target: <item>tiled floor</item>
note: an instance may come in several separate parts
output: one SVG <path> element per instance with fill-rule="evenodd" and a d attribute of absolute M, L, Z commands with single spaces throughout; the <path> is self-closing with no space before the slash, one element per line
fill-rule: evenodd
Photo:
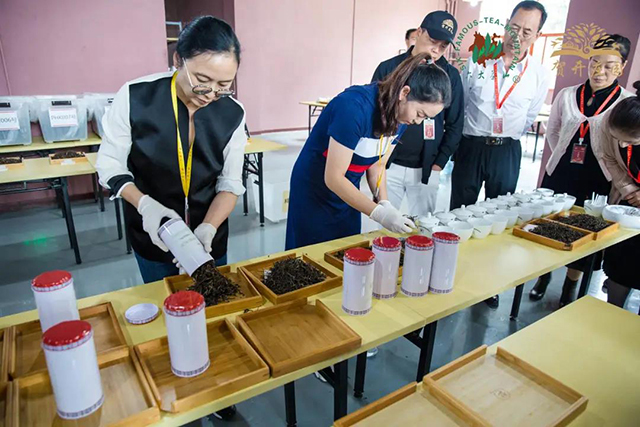
<path fill-rule="evenodd" d="M 29 285 L 30 280 L 40 272 L 52 269 L 67 269 L 73 273 L 79 298 L 129 287 L 142 283 L 133 255 L 126 254 L 124 241 L 117 241 L 113 204 L 107 201 L 107 212 L 101 213 L 95 203 L 87 201 L 73 203 L 73 212 L 84 263 L 76 266 L 60 212 L 52 208 L 0 213 L 1 240 L 0 245 L 0 316 L 35 308 Z M 542 302 L 530 302 L 526 295 L 533 284 L 528 282 L 518 321 L 509 321 L 513 290 L 501 295 L 501 307 L 493 312 L 482 303 L 439 321 L 433 365 L 438 367 L 484 343 L 491 344 L 543 317 L 557 308 L 564 271 L 556 271 L 547 295 Z M 367 377 L 364 399 L 348 398 L 350 412 L 414 380 L 418 354 L 418 349 L 403 338 L 381 346 L 379 354 L 368 362 Z M 250 212 L 245 218 L 240 201 L 230 218 L 229 263 L 284 250 L 285 221 L 274 223 L 268 222 L 261 228 L 253 203 L 253 194 L 249 194 Z M 332 423 L 333 397 L 332 388 L 310 376 L 296 382 L 297 410 L 299 426 L 326 426 Z M 284 401 L 282 389 L 277 389 L 237 405 L 239 413 L 233 422 L 216 422 L 215 425 L 244 426 L 271 426 L 284 424 Z M 289 145 L 286 150 L 265 154 L 265 181 L 286 179 L 306 137 L 306 132 L 291 132 L 264 136 Z M 530 161 L 533 144 L 530 140 L 523 160 L 519 187 L 525 189 L 535 188 L 540 163 Z M 449 175 L 443 174 L 437 209 L 443 209 L 447 204 L 450 191 Z M 599 287 L 605 277 L 599 272 L 594 275 L 591 292 L 596 298 L 607 299 Z M 627 310 L 637 312 L 640 299 L 635 291 L 627 303 Z M 352 389 L 356 361 L 351 359 L 349 381 Z M 193 426 L 210 425 L 209 420 L 195 421 Z M 250 185 L 249 192 L 255 191 L 255 185 Z"/>

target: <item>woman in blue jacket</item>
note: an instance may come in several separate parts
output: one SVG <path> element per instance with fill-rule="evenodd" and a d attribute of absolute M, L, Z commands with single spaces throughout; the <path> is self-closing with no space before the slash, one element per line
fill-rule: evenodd
<path fill-rule="evenodd" d="M 419 124 L 426 118 L 433 118 L 449 104 L 451 97 L 451 86 L 446 72 L 433 62 L 428 54 L 420 54 L 408 59 L 383 81 L 363 86 L 352 86 L 333 99 L 322 112 L 297 160 L 292 173 L 287 225 L 286 250 L 361 233 L 361 212 L 392 232 L 401 233 L 408 232 L 416 226 L 387 201 L 385 170 L 386 162 L 408 124 Z M 368 199 L 359 189 L 361 179 L 364 173 L 375 200 Z"/>

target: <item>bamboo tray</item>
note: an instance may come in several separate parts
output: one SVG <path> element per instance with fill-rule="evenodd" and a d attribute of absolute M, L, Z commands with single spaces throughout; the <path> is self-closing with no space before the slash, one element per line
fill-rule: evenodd
<path fill-rule="evenodd" d="M 306 303 L 308 299 L 304 298 L 287 303 L 246 313 L 237 317 L 238 328 L 269 366 L 272 377 L 278 377 L 291 372 L 340 355 L 360 347 L 362 339 L 319 300 L 315 300 L 315 305 Z"/>
<path fill-rule="evenodd" d="M 611 221 L 605 220 L 609 225 L 605 228 L 597 232 L 574 226 L 569 226 L 586 233 L 592 233 L 594 240 L 599 240 L 610 235 L 615 232 L 619 229 L 619 223 Z M 560 213 L 552 215 L 546 218 L 548 220 L 560 223 L 564 225 L 568 225 L 556 220 L 560 217 L 565 217 L 582 214 L 581 212 L 569 211 L 565 211 Z"/>
<path fill-rule="evenodd" d="M 8 157 L 10 158 L 19 159 L 21 161 L 18 163 L 0 164 L 0 171 L 5 170 L 9 170 L 20 169 L 24 167 L 24 160 L 22 156 L 16 157 L 18 156 L 11 156 L 13 157 Z"/>
<path fill-rule="evenodd" d="M 295 254 L 289 254 L 246 265 L 239 268 L 254 285 L 260 293 L 266 297 L 269 301 L 275 305 L 307 297 L 341 286 L 342 282 L 342 278 L 329 270 L 317 262 L 305 255 L 300 257 Z M 279 295 L 275 293 L 263 283 L 264 271 L 272 268 L 275 262 L 289 258 L 302 258 L 303 261 L 318 269 L 326 275 L 326 280 L 294 291 Z"/>
<path fill-rule="evenodd" d="M 212 318 L 261 306 L 263 303 L 263 297 L 242 272 L 238 270 L 236 273 L 232 273 L 230 265 L 216 268 L 221 274 L 240 286 L 241 291 L 245 295 L 240 295 L 233 298 L 228 302 L 206 307 L 205 313 L 207 318 Z M 170 294 L 181 290 L 185 290 L 194 283 L 193 279 L 189 276 L 185 274 L 175 276 L 165 277 L 164 282 Z"/>
<path fill-rule="evenodd" d="M 141 362 L 144 373 L 150 384 L 153 395 L 163 411 L 172 412 L 183 412 L 269 379 L 269 368 L 228 319 L 218 321 L 207 324 L 207 332 L 211 365 L 205 372 L 196 377 L 188 378 L 176 377 L 171 370 L 168 342 L 166 337 L 135 345 L 135 351 Z"/>
<path fill-rule="evenodd" d="M 39 320 L 29 322 L 9 327 L 8 370 L 9 376 L 14 379 L 46 370 L 46 363 L 41 345 L 42 333 Z M 90 323 L 93 330 L 93 335 L 97 353 L 100 354 L 119 349 L 127 346 L 124 336 L 111 303 L 105 303 L 79 310 L 80 318 Z"/>
<path fill-rule="evenodd" d="M 4 427 L 9 425 L 9 419 L 10 419 L 8 410 L 10 397 L 9 396 L 11 390 L 11 386 L 10 388 L 11 383 L 4 382 L 0 384 L 0 427 Z"/>
<path fill-rule="evenodd" d="M 536 219 L 513 228 L 513 233 L 514 235 L 558 250 L 571 251 L 576 249 L 594 240 L 593 233 L 578 228 L 563 224 L 565 226 L 581 232 L 585 234 L 583 237 L 569 244 L 564 243 L 560 241 L 535 234 L 523 229 L 528 225 L 533 225 L 541 223 L 550 222 L 555 223 L 555 221 L 551 221 L 547 219 Z"/>
<path fill-rule="evenodd" d="M 324 254 L 324 260 L 328 263 L 341 270 L 344 270 L 344 261 L 334 255 L 340 251 L 345 251 L 349 249 L 360 247 L 371 249 L 372 245 L 372 241 L 365 240 L 365 241 L 358 242 L 350 245 L 334 249 Z M 402 268 L 402 264 L 399 268 L 399 276 L 402 276 L 403 266 Z M 401 257 L 404 257 L 404 249 L 403 247 Z"/>
<path fill-rule="evenodd" d="M 139 362 L 127 346 L 110 353 L 99 356 L 100 371 L 105 401 L 100 409 L 87 417 L 73 421 L 66 421 L 59 418 L 56 413 L 56 406 L 47 371 L 16 380 L 11 385 L 10 407 L 9 411 L 13 427 L 24 426 L 42 427 L 61 426 L 88 427 L 140 427 L 149 425 L 160 421 L 160 412 L 144 376 Z"/>
<path fill-rule="evenodd" d="M 58 159 L 54 159 L 53 156 L 56 154 L 49 154 L 49 163 L 53 165 L 72 165 L 78 163 L 84 163 L 88 162 L 86 155 L 81 156 L 83 157 L 78 157 Z"/>
<path fill-rule="evenodd" d="M 565 426 L 586 409 L 588 399 L 564 384 L 503 349 L 498 347 L 495 355 L 488 355 L 486 345 L 475 350 L 426 376 L 424 382 L 438 399 L 447 406 L 460 411 L 473 421 L 471 425 L 490 426 L 505 426 L 510 425 L 522 427 L 545 426 Z"/>

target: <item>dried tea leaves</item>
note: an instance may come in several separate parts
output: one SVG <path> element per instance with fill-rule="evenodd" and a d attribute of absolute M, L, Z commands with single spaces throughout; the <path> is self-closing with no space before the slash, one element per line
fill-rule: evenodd
<path fill-rule="evenodd" d="M 70 150 L 66 150 L 68 151 L 64 151 L 58 152 L 52 155 L 52 159 L 59 159 L 78 158 L 83 157 L 86 155 L 82 152 L 81 152 Z"/>
<path fill-rule="evenodd" d="M 530 231 L 535 234 L 555 240 L 568 244 L 569 244 L 585 236 L 585 233 L 575 230 L 560 224 L 550 223 L 538 223 Z"/>
<path fill-rule="evenodd" d="M 234 297 L 238 295 L 244 295 L 240 289 L 238 284 L 234 283 L 220 273 L 215 266 L 214 261 L 209 261 L 201 266 L 193 273 L 192 277 L 195 283 L 187 289 L 198 292 L 204 297 L 206 306 L 213 306 L 224 302 L 228 302 Z"/>
<path fill-rule="evenodd" d="M 0 157 L 0 164 L 16 164 L 21 163 L 22 159 L 19 157 Z"/>
<path fill-rule="evenodd" d="M 609 226 L 609 223 L 603 219 L 591 215 L 585 214 L 577 214 L 564 217 L 562 216 L 557 217 L 555 220 L 562 223 L 573 226 L 591 231 L 596 232 L 600 231 Z"/>
<path fill-rule="evenodd" d="M 326 275 L 311 265 L 298 258 L 293 259 L 291 258 L 275 262 L 273 266 L 269 272 L 265 271 L 264 284 L 275 293 L 281 295 L 326 280 Z"/>

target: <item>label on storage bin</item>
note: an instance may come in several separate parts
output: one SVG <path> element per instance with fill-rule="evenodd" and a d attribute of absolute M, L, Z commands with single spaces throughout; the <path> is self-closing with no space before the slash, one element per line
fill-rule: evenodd
<path fill-rule="evenodd" d="M 51 127 L 78 127 L 78 116 L 76 108 L 64 108 L 50 107 L 49 110 L 49 115 L 50 119 Z"/>
<path fill-rule="evenodd" d="M 13 110 L 8 111 L 0 111 L 0 131 L 19 130 L 20 128 L 17 111 Z"/>

